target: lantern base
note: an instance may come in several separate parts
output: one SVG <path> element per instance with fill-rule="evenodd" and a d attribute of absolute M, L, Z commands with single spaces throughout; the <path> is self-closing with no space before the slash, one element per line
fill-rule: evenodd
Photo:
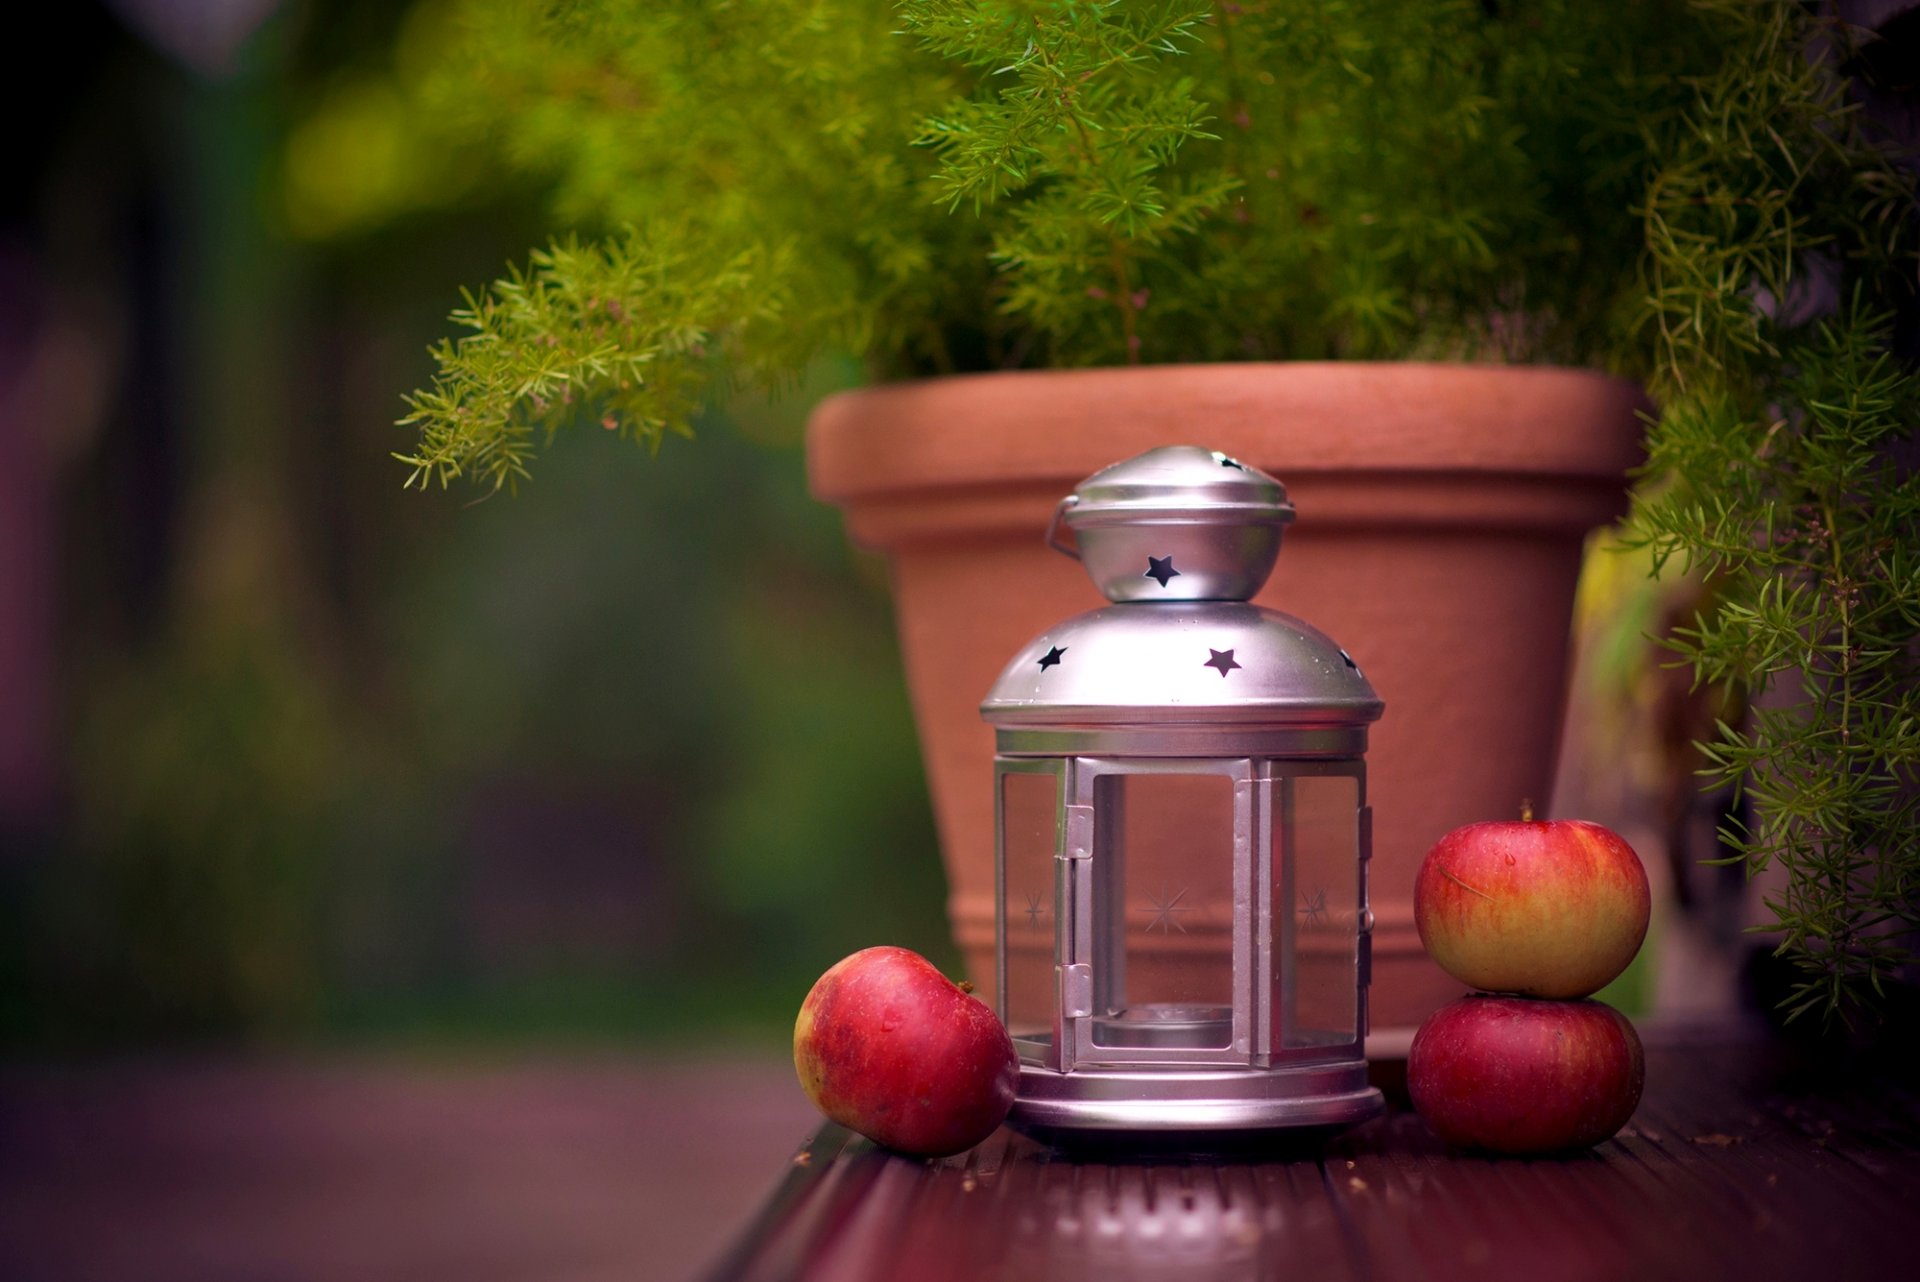
<path fill-rule="evenodd" d="M 1118 1068 L 1079 1069 L 1065 1073 L 1023 1063 L 1009 1125 L 1044 1141 L 1067 1144 L 1085 1142 L 1212 1147 L 1275 1132 L 1316 1131 L 1330 1133 L 1371 1119 L 1386 1109 L 1383 1094 L 1368 1083 L 1366 1062 L 1358 1059 L 1261 1069 L 1198 1070 Z"/>

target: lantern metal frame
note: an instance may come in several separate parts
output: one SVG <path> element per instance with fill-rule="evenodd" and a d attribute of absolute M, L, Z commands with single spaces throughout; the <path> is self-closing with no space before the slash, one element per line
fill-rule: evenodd
<path fill-rule="evenodd" d="M 1261 758 L 1018 756 L 1003 754 L 996 759 L 996 821 L 1005 842 L 1003 778 L 1010 773 L 1048 777 L 1054 781 L 1056 878 L 1053 890 L 1054 1023 L 1045 1039 L 1015 1037 L 1023 1068 L 1013 1122 L 1058 1139 L 1073 1132 L 1199 1134 L 1280 1128 L 1346 1126 L 1379 1112 L 1382 1099 L 1367 1082 L 1363 1055 L 1370 915 L 1365 906 L 1371 820 L 1362 761 L 1352 758 Z M 1235 915 L 1230 944 L 1233 970 L 1232 1032 L 1224 1046 L 1121 1046 L 1096 1042 L 1096 982 L 1125 969 L 1115 932 L 1100 930 L 1094 885 L 1104 828 L 1095 822 L 1094 796 L 1100 780 L 1152 775 L 1215 775 L 1233 782 Z M 1296 920 L 1274 907 L 1296 900 L 1286 826 L 1292 810 L 1284 794 L 1298 778 L 1351 778 L 1356 786 L 1356 970 L 1352 1038 L 1318 1045 L 1283 1045 L 1283 1008 L 1273 987 L 1282 957 L 1297 964 Z M 996 853 L 996 1010 L 1009 1010 L 1006 859 L 1003 845 Z"/>
<path fill-rule="evenodd" d="M 1291 507 L 1279 482 L 1222 455 L 1179 447 L 1152 452 L 1094 476 L 1060 506 L 1094 575 L 1114 605 L 1070 619 L 1032 641 L 1010 665 L 981 709 L 996 731 L 996 1008 L 1011 1016 L 1007 780 L 1012 775 L 1047 776 L 1053 781 L 1051 1029 L 1043 1036 L 1013 1029 L 1023 1068 L 1012 1123 L 1050 1138 L 1107 1137 L 1210 1139 L 1292 1127 L 1338 1128 L 1381 1111 L 1383 1098 L 1367 1081 L 1364 1047 L 1371 922 L 1365 883 L 1372 835 L 1364 757 L 1368 723 L 1380 715 L 1380 702 L 1347 652 L 1299 620 L 1245 603 L 1270 569 Z M 1162 1025 L 1120 1023 L 1134 1013 L 1107 1000 L 1128 990 L 1125 904 L 1113 897 L 1116 874 L 1124 897 L 1122 780 L 1156 776 L 1219 777 L 1232 786 L 1230 1015 Z M 1305 777 L 1353 780 L 1352 1019 L 1323 1044 L 1288 1044 L 1291 1008 L 1276 989 L 1299 971 L 1302 957 L 1295 903 L 1295 789 Z M 1215 687 L 1169 667 L 1169 654 L 1189 655 L 1198 640 L 1227 662 L 1205 676 L 1243 680 Z"/>

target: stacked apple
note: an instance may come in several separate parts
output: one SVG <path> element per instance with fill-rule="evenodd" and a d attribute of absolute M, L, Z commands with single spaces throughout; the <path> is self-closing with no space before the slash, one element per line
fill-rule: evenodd
<path fill-rule="evenodd" d="M 1415 882 L 1415 918 L 1422 941 L 1437 964 L 1477 992 L 1436 1011 L 1417 1031 L 1408 1056 L 1408 1087 L 1417 1111 L 1439 1137 L 1450 1144 L 1509 1153 L 1538 1153 L 1591 1147 L 1619 1131 L 1639 1102 L 1644 1076 L 1641 1042 L 1628 1018 L 1590 996 L 1624 971 L 1644 940 L 1650 913 L 1649 885 L 1639 858 L 1627 843 L 1604 826 L 1584 821 L 1535 821 L 1526 813 L 1520 821 L 1474 823 L 1447 834 L 1426 855 Z"/>

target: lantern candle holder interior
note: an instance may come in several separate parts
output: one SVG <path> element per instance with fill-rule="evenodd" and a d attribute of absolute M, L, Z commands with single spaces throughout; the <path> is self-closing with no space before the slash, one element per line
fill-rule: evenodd
<path fill-rule="evenodd" d="M 1002 673 L 981 710 L 995 730 L 998 898 L 995 1000 L 1023 1061 L 1013 1124 L 1048 1137 L 1223 1139 L 1291 1128 L 1336 1128 L 1372 1117 L 1384 1103 L 1367 1081 L 1364 1046 L 1370 929 L 1364 880 L 1370 840 L 1364 764 L 1367 729 L 1384 707 L 1353 657 L 1306 622 L 1249 604 L 1272 568 L 1293 509 L 1279 481 L 1224 455 L 1194 447 L 1167 447 L 1100 471 L 1062 502 L 1048 541 L 1082 561 L 1111 604 L 1061 623 L 1030 642 Z"/>

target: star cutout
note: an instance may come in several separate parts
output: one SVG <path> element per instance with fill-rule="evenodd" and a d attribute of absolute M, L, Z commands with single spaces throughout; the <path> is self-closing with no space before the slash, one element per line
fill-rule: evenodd
<path fill-rule="evenodd" d="M 1066 648 L 1058 647 L 1052 647 L 1038 662 L 1040 667 L 1043 671 L 1048 668 L 1059 665 L 1062 661 Z"/>
<path fill-rule="evenodd" d="M 1178 919 L 1177 914 L 1195 911 L 1192 907 L 1180 906 L 1186 892 L 1182 889 L 1168 898 L 1163 890 L 1158 896 L 1149 891 L 1147 897 L 1150 905 L 1156 913 L 1146 928 L 1149 932 L 1156 928 L 1169 935 L 1176 928 L 1182 933 L 1189 933 Z"/>
<path fill-rule="evenodd" d="M 1030 893 L 1026 896 L 1028 903 L 1025 911 L 1031 927 L 1036 930 L 1041 928 L 1040 919 L 1044 912 L 1041 901 L 1041 897 L 1037 894 Z"/>
<path fill-rule="evenodd" d="M 1235 661 L 1233 648 L 1223 651 L 1210 649 L 1211 658 L 1202 665 L 1215 668 L 1225 680 L 1230 670 L 1243 667 Z"/>
<path fill-rule="evenodd" d="M 1324 924 L 1328 920 L 1327 891 L 1323 888 L 1317 888 L 1310 894 L 1303 894 L 1302 898 L 1303 902 L 1299 914 L 1308 928 Z"/>
<path fill-rule="evenodd" d="M 1179 577 L 1181 572 L 1173 567 L 1173 556 L 1163 558 L 1149 557 L 1150 567 L 1144 576 L 1155 579 L 1164 589 L 1172 577 Z"/>

